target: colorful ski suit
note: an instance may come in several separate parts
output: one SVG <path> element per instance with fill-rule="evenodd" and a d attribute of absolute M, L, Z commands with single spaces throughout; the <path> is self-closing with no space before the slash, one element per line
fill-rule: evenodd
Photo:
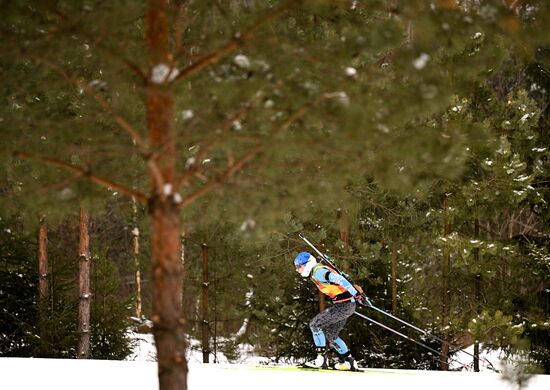
<path fill-rule="evenodd" d="M 319 264 L 312 269 L 311 278 L 321 292 L 329 296 L 332 300 L 333 304 L 314 317 L 310 322 L 310 326 L 316 348 L 324 348 L 332 346 L 341 355 L 349 355 L 349 349 L 345 343 L 338 335 L 343 328 L 347 320 L 355 311 L 356 303 L 354 297 L 358 292 L 348 280 L 338 273 L 327 266 Z"/>

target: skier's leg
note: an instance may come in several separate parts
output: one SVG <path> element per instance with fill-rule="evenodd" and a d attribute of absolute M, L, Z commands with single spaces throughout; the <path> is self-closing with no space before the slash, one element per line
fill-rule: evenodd
<path fill-rule="evenodd" d="M 314 344 L 317 349 L 324 348 L 326 347 L 326 338 L 322 328 L 326 323 L 329 316 L 326 309 L 314 317 L 310 322 L 310 328 L 312 333 Z"/>
<path fill-rule="evenodd" d="M 339 363 L 335 365 L 335 369 L 357 370 L 357 365 L 351 354 L 351 352 L 345 342 L 338 336 L 346 323 L 348 318 L 352 315 L 355 310 L 355 303 L 351 302 L 347 302 L 334 305 L 336 307 L 332 314 L 333 319 L 339 319 L 339 320 L 327 326 L 325 330 L 325 333 L 328 345 L 333 347 L 339 355 Z"/>
<path fill-rule="evenodd" d="M 338 363 L 334 367 L 335 369 L 340 370 L 350 370 L 355 371 L 359 369 L 355 360 L 351 354 L 351 352 L 346 344 L 340 337 L 336 337 L 329 345 L 330 345 L 335 349 L 338 354 Z M 327 331 L 327 340 L 329 337 Z"/>
<path fill-rule="evenodd" d="M 355 310 L 355 302 L 345 302 L 336 304 L 331 307 L 331 321 L 327 325 L 325 329 L 325 334 L 327 341 L 329 345 L 333 345 L 337 351 L 339 346 L 345 349 L 347 349 L 347 346 L 344 348 L 345 344 L 341 339 L 336 346 L 335 341 L 340 338 L 338 336 L 341 331 L 346 323 L 348 318 L 352 315 Z"/>
<path fill-rule="evenodd" d="M 335 339 L 332 344 L 337 353 L 342 356 L 343 355 L 347 354 L 349 351 L 349 349 L 345 342 L 339 337 Z"/>
<path fill-rule="evenodd" d="M 316 349 L 318 355 L 313 364 L 317 367 L 328 368 L 328 363 L 326 355 L 327 338 L 324 330 L 331 326 L 334 321 L 334 306 L 331 306 L 315 316 L 310 322 L 310 328 L 312 332 L 313 339 Z"/>
<path fill-rule="evenodd" d="M 338 337 L 338 335 L 343 328 L 346 322 L 346 319 L 344 319 L 333 323 L 329 325 L 325 328 L 325 336 L 327 341 L 327 345 L 334 347 L 338 352 L 338 349 L 335 343 L 337 339 L 338 339 L 342 340 Z M 339 345 L 341 346 L 341 342 Z"/>

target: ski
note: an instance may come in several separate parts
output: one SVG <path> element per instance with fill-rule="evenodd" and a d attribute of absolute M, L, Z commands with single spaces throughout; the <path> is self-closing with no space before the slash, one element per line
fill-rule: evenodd
<path fill-rule="evenodd" d="M 367 372 L 363 369 L 359 368 L 355 370 L 339 370 L 332 368 L 319 368 L 302 365 L 302 366 L 295 367 L 299 370 L 314 371 L 323 372 L 327 372 L 352 373 L 363 373 Z"/>
<path fill-rule="evenodd" d="M 365 370 L 361 368 L 358 368 L 354 370 L 349 370 L 351 369 L 345 370 L 339 370 L 333 367 L 321 368 L 311 365 L 307 364 L 309 363 L 304 363 L 304 364 L 297 366 L 295 366 L 299 369 L 316 371 L 337 372 L 365 372 Z"/>
<path fill-rule="evenodd" d="M 325 369 L 313 367 L 308 367 L 301 364 L 296 365 L 264 365 L 250 366 L 249 368 L 254 370 L 277 371 L 308 371 L 315 372 L 315 371 L 326 374 L 331 373 L 354 373 L 371 374 L 376 373 L 393 374 L 404 373 L 404 371 L 395 370 L 391 369 L 382 369 L 359 367 L 357 371 L 345 370 L 339 370 L 332 368 L 325 368 Z M 411 373 L 407 373 L 407 375 L 412 375 Z"/>

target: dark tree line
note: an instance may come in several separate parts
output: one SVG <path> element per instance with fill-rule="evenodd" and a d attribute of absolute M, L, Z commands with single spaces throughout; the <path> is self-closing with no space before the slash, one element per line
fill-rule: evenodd
<path fill-rule="evenodd" d="M 79 229 L 78 214 L 55 225 L 48 225 L 47 242 L 48 272 L 39 276 L 38 235 L 27 233 L 16 215 L 2 217 L 2 287 L 1 292 L 3 321 L 0 332 L 2 343 L 0 354 L 4 356 L 65 357 L 77 357 L 77 347 L 82 347 L 82 329 L 78 329 L 81 294 L 79 287 Z M 131 353 L 132 345 L 127 332 L 131 329 L 129 318 L 133 311 L 132 303 L 134 297 L 128 284 L 127 257 L 127 225 L 117 223 L 115 214 L 101 218 L 91 218 L 89 233 L 92 241 L 90 254 L 91 270 L 89 277 L 89 290 L 86 300 L 90 303 L 87 338 L 84 351 L 88 358 L 107 359 L 123 359 Z M 47 295 L 43 296 L 39 290 L 39 284 L 47 280 Z M 109 231 L 109 239 L 105 239 L 105 230 Z M 96 240 L 103 235 L 102 241 Z"/>

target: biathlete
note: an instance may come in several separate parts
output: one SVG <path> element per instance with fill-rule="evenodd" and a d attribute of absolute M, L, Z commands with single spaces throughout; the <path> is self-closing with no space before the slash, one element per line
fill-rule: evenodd
<path fill-rule="evenodd" d="M 296 257 L 294 263 L 297 272 L 304 278 L 310 277 L 320 291 L 330 297 L 333 304 L 315 316 L 310 322 L 310 326 L 317 354 L 317 358 L 310 365 L 317 368 L 330 368 L 326 354 L 327 348 L 332 347 L 337 353 L 339 357 L 338 362 L 334 365 L 334 369 L 357 371 L 358 367 L 347 345 L 339 336 L 348 318 L 355 312 L 356 302 L 365 305 L 368 301 L 347 279 L 330 267 L 319 263 L 309 252 L 301 252 Z"/>

